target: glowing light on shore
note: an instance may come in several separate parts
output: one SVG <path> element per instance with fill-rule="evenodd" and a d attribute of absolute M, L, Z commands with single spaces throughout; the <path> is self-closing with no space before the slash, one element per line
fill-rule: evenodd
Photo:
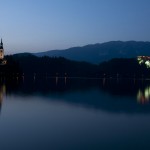
<path fill-rule="evenodd" d="M 139 65 L 145 64 L 147 68 L 150 68 L 150 57 L 148 56 L 138 56 L 137 58 Z"/>

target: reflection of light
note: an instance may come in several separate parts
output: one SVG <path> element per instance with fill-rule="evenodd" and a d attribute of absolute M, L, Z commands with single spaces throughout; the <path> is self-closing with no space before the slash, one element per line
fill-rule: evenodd
<path fill-rule="evenodd" d="M 150 99 L 150 87 L 146 87 L 143 93 L 142 89 L 141 91 L 140 89 L 137 94 L 137 99 L 138 103 L 144 104 L 149 103 Z"/>
<path fill-rule="evenodd" d="M 6 86 L 4 85 L 0 87 L 0 103 L 2 103 L 4 94 L 6 93 Z"/>

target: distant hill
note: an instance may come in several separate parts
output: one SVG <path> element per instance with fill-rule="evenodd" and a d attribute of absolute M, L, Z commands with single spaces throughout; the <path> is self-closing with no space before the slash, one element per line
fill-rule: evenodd
<path fill-rule="evenodd" d="M 143 42 L 129 41 L 125 42 L 119 41 L 113 41 L 109 42 L 105 42 L 107 43 L 89 45 L 81 47 L 75 47 L 64 50 L 53 50 L 44 52 L 34 53 L 34 55 L 39 57 L 46 56 L 55 57 L 53 56 L 60 57 L 58 56 L 64 57 L 71 60 L 80 61 L 84 61 L 96 64 L 101 63 L 101 62 L 110 60 L 114 58 L 133 58 L 139 55 L 150 55 L 150 42 Z"/>

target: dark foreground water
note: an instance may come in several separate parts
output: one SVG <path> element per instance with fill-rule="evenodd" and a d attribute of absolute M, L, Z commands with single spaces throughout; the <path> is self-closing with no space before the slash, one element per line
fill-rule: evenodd
<path fill-rule="evenodd" d="M 0 84 L 0 99 L 1 103 L 0 126 L 0 150 L 101 150 L 117 150 L 150 149 L 150 85 L 150 81 L 119 80 L 99 80 L 71 79 L 56 81 L 53 78 L 52 80 L 20 82 L 6 82 Z"/>

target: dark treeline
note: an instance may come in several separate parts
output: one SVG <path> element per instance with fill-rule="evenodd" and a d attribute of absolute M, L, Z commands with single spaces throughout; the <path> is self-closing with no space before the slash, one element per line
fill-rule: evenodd
<path fill-rule="evenodd" d="M 46 56 L 44 57 L 38 57 L 28 54 L 26 55 L 18 55 L 8 56 L 8 58 L 10 57 L 20 66 L 20 70 L 27 76 L 32 76 L 30 75 L 35 74 L 38 76 L 46 76 L 55 77 L 56 75 L 60 77 L 68 76 L 73 77 L 94 77 L 97 71 L 97 66 L 89 63 L 83 62 L 79 62 L 68 60 L 62 57 L 57 57 L 59 58 L 54 57 L 50 57 L 52 58 Z"/>
<path fill-rule="evenodd" d="M 5 59 L 7 60 L 7 64 L 5 65 L 0 65 L 0 77 L 5 77 L 10 78 L 14 76 L 16 77 L 17 76 L 21 74 L 22 72 L 21 65 L 20 67 L 19 62 L 16 61 L 13 57 L 14 56 L 6 56 Z"/>
<path fill-rule="evenodd" d="M 111 61 L 100 63 L 102 64 L 96 65 L 85 62 L 81 62 L 73 61 L 60 57 L 56 58 L 57 57 L 37 57 L 29 54 L 25 55 L 16 55 L 6 56 L 5 58 L 7 61 L 7 65 L 1 66 L 0 67 L 0 75 L 4 75 L 8 77 L 18 76 L 22 76 L 23 75 L 29 77 L 33 76 L 35 74 L 38 76 L 56 77 L 54 76 L 63 77 L 65 76 L 70 77 L 76 77 L 105 78 L 103 77 L 110 78 L 149 78 L 150 76 L 150 69 L 146 68 L 145 64 L 140 66 L 135 58 L 131 59 L 119 58 L 121 59 L 112 59 Z"/>
<path fill-rule="evenodd" d="M 131 78 L 149 78 L 150 76 L 150 69 L 147 68 L 146 65 L 142 64 L 143 65 L 139 65 L 137 59 L 135 58 L 130 59 L 124 58 L 116 58 L 118 59 L 113 59 L 107 62 L 104 62 L 100 64 L 98 68 L 99 74 L 105 73 L 104 74 L 104 76 L 109 77 L 114 77 Z"/>

